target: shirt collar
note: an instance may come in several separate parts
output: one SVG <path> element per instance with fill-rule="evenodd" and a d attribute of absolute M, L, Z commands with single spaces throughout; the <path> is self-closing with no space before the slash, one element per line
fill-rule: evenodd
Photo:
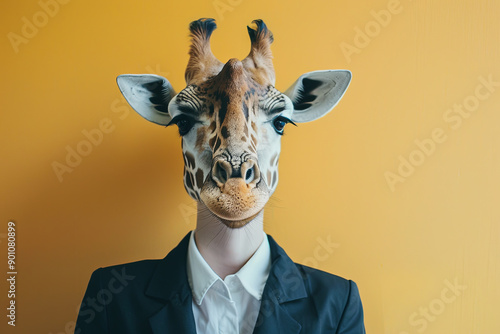
<path fill-rule="evenodd" d="M 239 271 L 235 274 L 238 278 L 245 289 L 248 293 L 258 300 L 261 300 L 263 291 L 271 268 L 271 255 L 269 242 L 266 234 L 263 231 L 264 237 L 260 246 L 252 256 Z M 187 271 L 188 281 L 192 291 L 195 302 L 200 306 L 207 292 L 217 280 L 222 280 L 211 268 L 202 256 L 197 247 L 194 236 L 195 231 L 193 231 L 190 237 L 188 249 L 187 264 Z"/>
<path fill-rule="evenodd" d="M 243 267 L 235 274 L 237 276 L 247 292 L 258 300 L 261 300 L 263 291 L 269 275 L 271 267 L 271 255 L 269 242 L 266 234 L 264 233 L 264 237 L 262 243 L 256 251 Z"/>

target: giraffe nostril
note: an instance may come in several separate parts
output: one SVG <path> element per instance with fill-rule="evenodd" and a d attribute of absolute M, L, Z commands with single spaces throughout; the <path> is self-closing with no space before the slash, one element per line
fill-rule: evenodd
<path fill-rule="evenodd" d="M 242 164 L 242 173 L 244 176 L 246 184 L 254 184 L 254 185 L 259 182 L 260 178 L 260 174 L 259 169 L 257 165 L 253 160 L 250 160 Z"/>
<path fill-rule="evenodd" d="M 245 178 L 246 183 L 250 183 L 253 179 L 254 172 L 253 171 L 253 167 L 249 169 L 248 169 L 246 173 Z"/>
<path fill-rule="evenodd" d="M 234 169 L 232 165 L 226 160 L 220 159 L 215 162 L 212 169 L 212 178 L 215 182 L 221 189 L 227 183 L 229 179 L 238 178 L 248 185 L 253 187 L 259 182 L 260 178 L 260 172 L 258 167 L 256 163 L 252 160 L 245 161 L 240 168 Z"/>
<path fill-rule="evenodd" d="M 219 187 L 226 183 L 227 180 L 230 176 L 232 171 L 232 167 L 231 166 L 228 162 L 223 160 L 218 160 L 214 165 L 212 172 L 212 177 L 215 182 L 219 185 Z"/>
<path fill-rule="evenodd" d="M 225 182 L 227 179 L 227 174 L 226 172 L 222 167 L 219 171 L 220 178 L 223 183 L 225 183 Z"/>

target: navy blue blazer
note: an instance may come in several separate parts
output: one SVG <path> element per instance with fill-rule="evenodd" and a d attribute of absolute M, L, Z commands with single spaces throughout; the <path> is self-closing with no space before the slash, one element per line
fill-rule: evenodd
<path fill-rule="evenodd" d="M 91 276 L 78 316 L 75 334 L 196 334 L 195 323 L 192 310 L 192 293 L 187 279 L 186 262 L 190 233 L 162 260 L 147 260 L 97 269 Z M 313 268 L 294 263 L 272 237 L 268 235 L 272 261 L 271 270 L 263 294 L 254 334 L 318 334 L 322 333 L 341 334 L 365 334 L 362 305 L 357 287 L 354 282 Z"/>

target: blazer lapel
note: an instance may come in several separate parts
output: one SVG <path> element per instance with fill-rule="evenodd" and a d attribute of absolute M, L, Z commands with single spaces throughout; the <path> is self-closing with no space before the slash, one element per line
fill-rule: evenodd
<path fill-rule="evenodd" d="M 192 296 L 187 277 L 186 261 L 190 232 L 183 239 L 158 265 L 153 275 L 145 294 L 153 298 L 162 300 L 164 305 L 148 319 L 154 334 L 184 333 L 189 334 L 196 334 L 196 327 L 192 309 Z M 301 326 L 295 319 L 290 316 L 286 309 L 286 303 L 297 299 L 306 298 L 307 294 L 302 276 L 293 262 L 279 245 L 268 235 L 271 252 L 272 267 L 263 294 L 259 314 L 253 334 L 296 334 L 300 332 Z"/>
<path fill-rule="evenodd" d="M 301 329 L 301 325 L 294 319 L 293 319 L 279 302 L 263 298 L 262 301 L 261 308 L 253 334 L 267 334 L 271 333 L 276 334 L 298 334 Z"/>
<path fill-rule="evenodd" d="M 302 327 L 295 319 L 290 316 L 286 309 L 286 303 L 298 299 L 306 298 L 307 294 L 302 276 L 293 262 L 286 254 L 282 248 L 278 245 L 270 235 L 268 236 L 271 252 L 271 259 L 272 263 L 271 270 L 264 291 L 261 303 L 259 314 L 253 334 L 266 334 L 270 333 L 277 334 L 295 334 L 299 333 Z"/>
<path fill-rule="evenodd" d="M 181 333 L 192 334 L 196 334 L 196 328 L 192 308 L 192 296 L 187 277 L 187 270 L 186 266 L 187 250 L 191 231 L 183 239 L 159 264 L 146 291 L 146 295 L 156 299 L 162 299 L 165 305 L 148 319 L 154 334 L 176 334 Z"/>
<path fill-rule="evenodd" d="M 191 306 L 191 302 L 189 299 L 189 303 L 185 303 L 170 305 L 171 304 L 166 305 L 158 312 L 148 319 L 154 334 L 175 334 L 179 333 L 192 334 L 196 334 L 196 329 Z"/>

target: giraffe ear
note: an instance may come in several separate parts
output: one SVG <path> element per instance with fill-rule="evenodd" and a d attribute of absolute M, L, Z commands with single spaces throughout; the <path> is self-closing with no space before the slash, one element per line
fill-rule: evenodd
<path fill-rule="evenodd" d="M 151 74 L 125 74 L 117 77 L 117 83 L 121 92 L 132 108 L 147 120 L 160 125 L 166 125 L 171 121 L 171 117 L 168 111 L 168 104 L 175 95 L 175 92 L 168 80 L 160 76 Z"/>
<path fill-rule="evenodd" d="M 307 122 L 315 120 L 325 115 L 334 108 L 343 96 L 348 87 L 351 80 L 351 72 L 347 70 L 325 70 L 311 72 L 304 74 L 288 89 L 283 93 L 291 99 L 294 106 L 294 110 L 292 114 L 292 121 L 299 122 Z"/>

